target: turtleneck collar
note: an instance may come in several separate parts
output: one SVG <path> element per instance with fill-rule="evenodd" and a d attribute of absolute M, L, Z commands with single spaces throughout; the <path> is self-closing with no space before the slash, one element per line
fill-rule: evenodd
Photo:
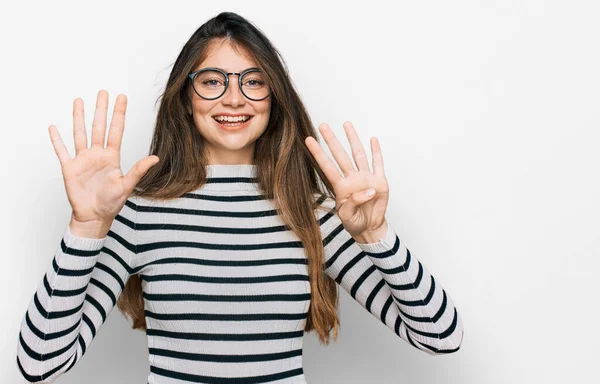
<path fill-rule="evenodd" d="M 208 191 L 259 191 L 257 176 L 257 164 L 210 164 L 205 166 L 207 173 L 207 183 L 200 189 Z"/>

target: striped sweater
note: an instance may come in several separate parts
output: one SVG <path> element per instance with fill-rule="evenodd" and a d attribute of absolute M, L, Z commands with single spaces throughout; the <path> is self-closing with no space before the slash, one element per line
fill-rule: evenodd
<path fill-rule="evenodd" d="M 272 202 L 263 197 L 256 178 L 257 165 L 236 164 L 232 165 L 207 165 L 207 184 L 170 202 L 131 196 L 115 219 L 106 238 L 96 239 L 74 236 L 67 227 L 51 263 L 37 289 L 23 318 L 17 345 L 17 364 L 23 376 L 30 382 L 51 382 L 71 369 L 83 356 L 112 310 L 129 277 L 137 273 L 142 281 L 150 371 L 147 384 L 188 383 L 248 383 L 297 384 L 306 383 L 302 361 L 303 336 L 310 302 L 310 288 L 306 257 L 300 241 L 283 223 Z M 317 209 L 314 217 L 319 220 L 325 252 L 324 271 L 366 310 L 412 347 L 432 355 L 450 353 L 459 350 L 463 333 L 461 319 L 451 299 L 439 283 L 405 246 L 388 223 L 388 233 L 378 243 L 360 244 L 351 237 L 336 214 Z M 329 208 L 336 206 L 333 199 L 320 197 L 320 205 Z"/>

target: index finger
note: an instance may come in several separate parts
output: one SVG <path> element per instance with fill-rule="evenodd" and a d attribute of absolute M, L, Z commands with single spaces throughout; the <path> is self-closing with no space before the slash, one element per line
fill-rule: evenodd
<path fill-rule="evenodd" d="M 322 148 L 318 142 L 311 136 L 309 136 L 305 139 L 305 143 L 327 178 L 331 183 L 334 186 L 343 178 L 339 171 L 335 165 L 327 155 Z"/>
<path fill-rule="evenodd" d="M 119 94 L 115 102 L 114 109 L 109 130 L 107 142 L 107 148 L 111 147 L 119 151 L 121 145 L 124 128 L 124 123 L 127 103 L 127 99 L 125 95 Z"/>

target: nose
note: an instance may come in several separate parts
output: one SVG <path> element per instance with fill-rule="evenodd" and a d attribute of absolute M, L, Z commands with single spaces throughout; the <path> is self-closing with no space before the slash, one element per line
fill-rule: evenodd
<path fill-rule="evenodd" d="M 222 104 L 230 105 L 234 108 L 245 104 L 245 98 L 242 93 L 239 85 L 237 77 L 231 77 L 229 83 L 228 87 L 225 93 L 222 97 Z"/>

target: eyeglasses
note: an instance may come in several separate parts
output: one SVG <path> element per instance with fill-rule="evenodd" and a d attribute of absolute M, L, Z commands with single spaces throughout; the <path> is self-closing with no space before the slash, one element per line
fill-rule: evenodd
<path fill-rule="evenodd" d="M 262 71 L 258 68 L 250 68 L 245 70 L 240 73 L 228 73 L 218 68 L 211 67 L 201 69 L 188 75 L 195 93 L 200 97 L 207 100 L 215 100 L 222 96 L 226 91 L 229 85 L 229 75 L 238 75 L 238 84 L 244 96 L 249 99 L 255 101 L 259 101 L 268 97 L 271 93 L 270 88 Z"/>

